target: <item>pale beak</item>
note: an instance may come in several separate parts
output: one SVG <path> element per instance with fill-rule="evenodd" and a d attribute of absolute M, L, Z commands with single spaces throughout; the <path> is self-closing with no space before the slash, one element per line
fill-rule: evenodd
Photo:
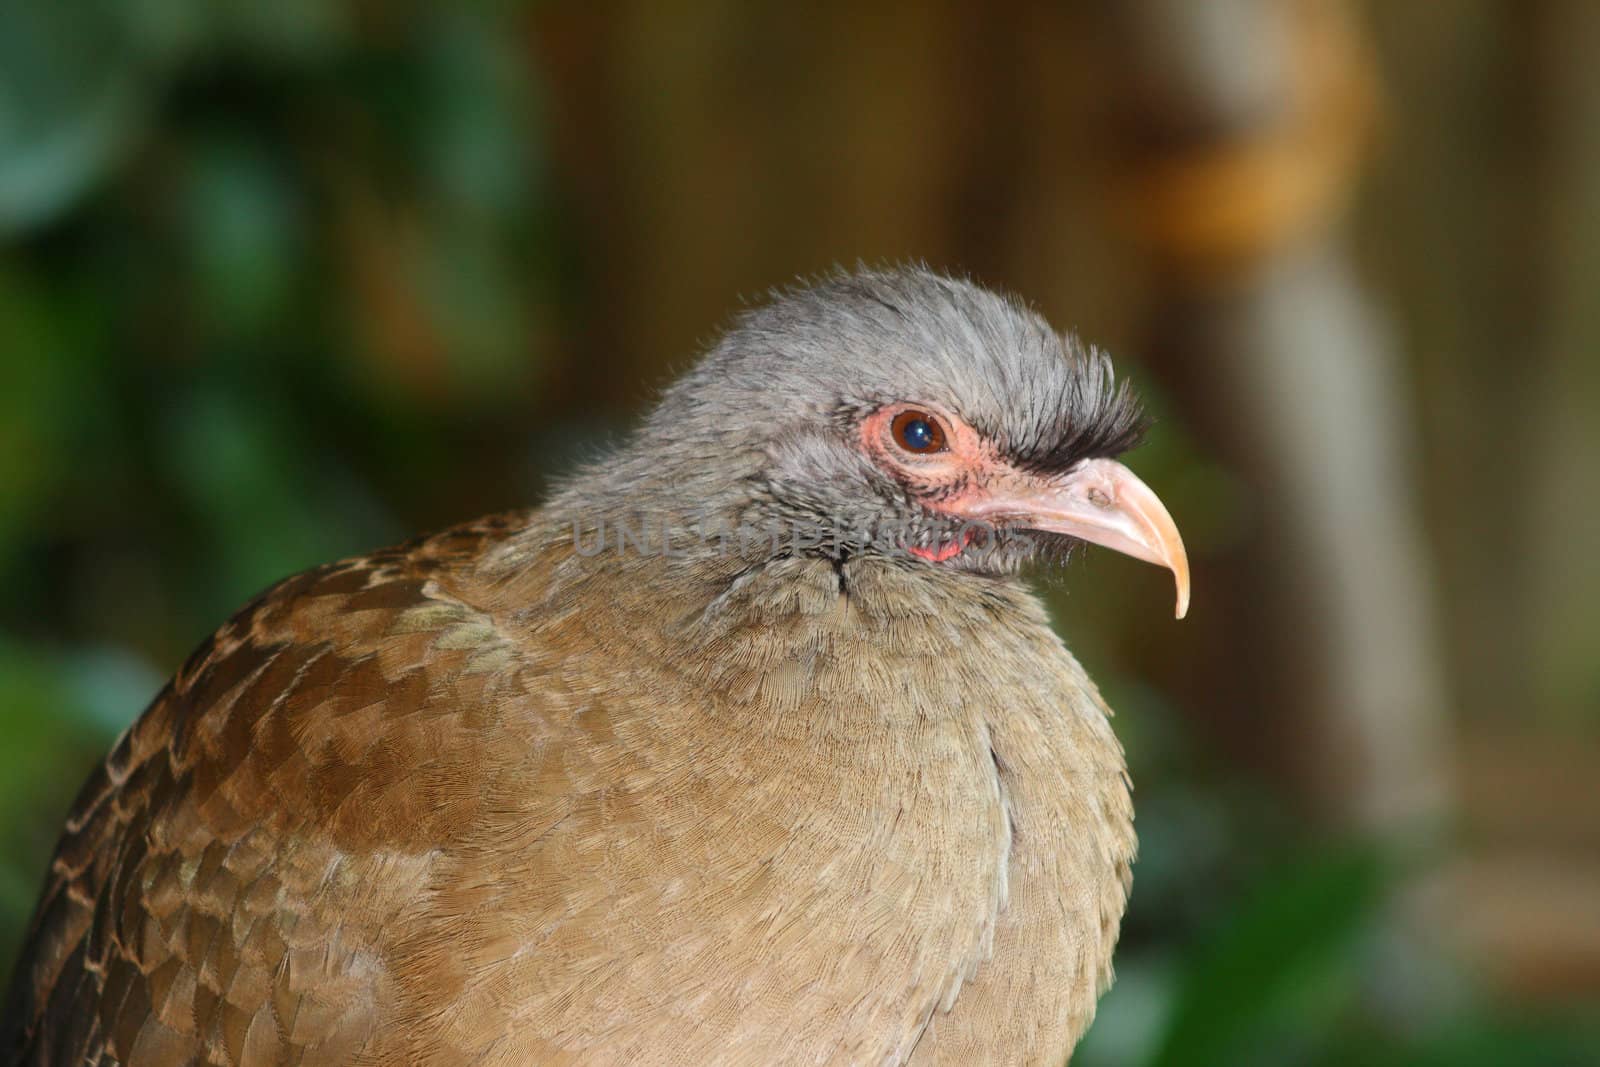
<path fill-rule="evenodd" d="M 1176 618 L 1186 616 L 1190 594 L 1189 570 L 1184 546 L 1174 521 L 1155 493 L 1125 466 L 1108 458 L 1085 461 L 1065 475 L 1047 479 L 1022 476 L 1007 489 L 974 501 L 965 511 L 970 517 L 993 521 L 1006 520 L 1019 526 L 1069 535 L 1169 569 L 1176 583 Z"/>

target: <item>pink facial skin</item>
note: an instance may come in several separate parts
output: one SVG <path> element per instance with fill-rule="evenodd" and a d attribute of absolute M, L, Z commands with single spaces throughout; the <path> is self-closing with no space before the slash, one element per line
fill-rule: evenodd
<path fill-rule="evenodd" d="M 1014 470 L 984 437 L 957 417 L 935 404 L 896 403 L 876 410 L 860 422 L 860 447 L 876 464 L 893 474 L 929 510 L 959 518 L 954 507 L 964 495 L 982 493 L 983 485 Z M 913 453 L 895 442 L 891 426 L 897 417 L 907 411 L 923 413 L 939 423 L 945 435 L 945 447 L 937 452 Z"/>
<path fill-rule="evenodd" d="M 925 509 L 959 522 L 1002 523 L 1020 528 L 1063 533 L 1170 569 L 1177 585 L 1177 616 L 1183 618 L 1189 601 L 1189 574 L 1185 550 L 1174 521 L 1155 494 L 1125 466 L 1109 458 L 1087 459 L 1061 475 L 1023 471 L 1005 460 L 988 440 L 947 410 L 932 404 L 895 403 L 872 412 L 860 424 L 860 447 L 873 462 L 894 476 Z M 943 449 L 925 453 L 914 452 L 895 440 L 893 424 L 896 417 L 910 410 L 937 421 L 945 437 Z M 933 547 L 909 546 L 908 551 L 931 564 L 942 564 L 959 556 L 975 539 L 970 528 L 961 539 Z"/>

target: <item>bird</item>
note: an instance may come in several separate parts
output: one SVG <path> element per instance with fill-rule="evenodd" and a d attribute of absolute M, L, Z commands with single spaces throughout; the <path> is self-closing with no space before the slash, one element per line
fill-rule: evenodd
<path fill-rule="evenodd" d="M 1147 429 L 1139 401 L 1104 353 L 1056 330 L 1020 300 L 920 265 L 846 269 L 797 283 L 742 311 L 621 443 L 568 476 L 540 507 L 494 516 L 287 578 L 246 605 L 193 653 L 81 788 L 52 859 L 0 1023 L 0 1061 L 12 1065 L 1063 1064 L 1107 988 L 1136 850 L 1129 773 L 1100 693 L 1052 627 L 1029 579 L 1093 543 L 1170 569 L 1182 618 L 1189 598 L 1188 562 L 1175 522 L 1156 495 L 1118 459 Z"/>

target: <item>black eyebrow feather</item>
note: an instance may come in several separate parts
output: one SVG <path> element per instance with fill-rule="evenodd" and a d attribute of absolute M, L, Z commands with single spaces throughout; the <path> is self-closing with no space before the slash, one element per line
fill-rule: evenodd
<path fill-rule="evenodd" d="M 1139 445 L 1152 423 L 1126 380 L 1116 383 L 1108 357 L 1096 349 L 1082 356 L 1082 362 L 1050 414 L 1039 421 L 1036 432 L 1027 440 L 1010 442 L 1004 451 L 1020 468 L 1040 473 L 1063 473 L 1086 459 L 1115 457 Z"/>

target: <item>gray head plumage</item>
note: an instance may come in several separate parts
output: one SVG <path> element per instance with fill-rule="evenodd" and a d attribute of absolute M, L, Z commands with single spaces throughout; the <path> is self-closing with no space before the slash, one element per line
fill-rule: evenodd
<path fill-rule="evenodd" d="M 745 312 L 695 370 L 671 387 L 650 422 L 665 432 L 712 415 L 711 433 L 727 426 L 727 419 L 766 409 L 791 418 L 803 410 L 824 420 L 843 410 L 893 399 L 918 399 L 945 404 L 1023 463 L 1068 467 L 1085 457 L 1118 454 L 1136 445 L 1144 426 L 1139 406 L 1125 384 L 1118 384 L 1107 356 L 1053 330 L 1042 317 L 1016 299 L 920 267 L 833 274 L 819 283 L 778 293 L 771 302 Z"/>
<path fill-rule="evenodd" d="M 957 415 L 1016 468 L 1042 472 L 1065 471 L 1090 458 L 1114 456 L 1136 444 L 1144 425 L 1138 404 L 1103 354 L 1060 334 L 1021 302 L 921 267 L 836 273 L 817 283 L 779 293 L 770 302 L 744 312 L 695 369 L 671 386 L 625 450 L 579 480 L 569 492 L 604 498 L 640 511 L 697 508 L 743 524 L 774 520 L 906 527 L 915 538 L 936 538 L 952 524 L 931 512 L 863 451 L 856 430 L 865 414 L 893 401 L 935 405 Z M 1009 567 L 1028 552 L 1013 550 L 973 556 L 973 568 Z"/>

